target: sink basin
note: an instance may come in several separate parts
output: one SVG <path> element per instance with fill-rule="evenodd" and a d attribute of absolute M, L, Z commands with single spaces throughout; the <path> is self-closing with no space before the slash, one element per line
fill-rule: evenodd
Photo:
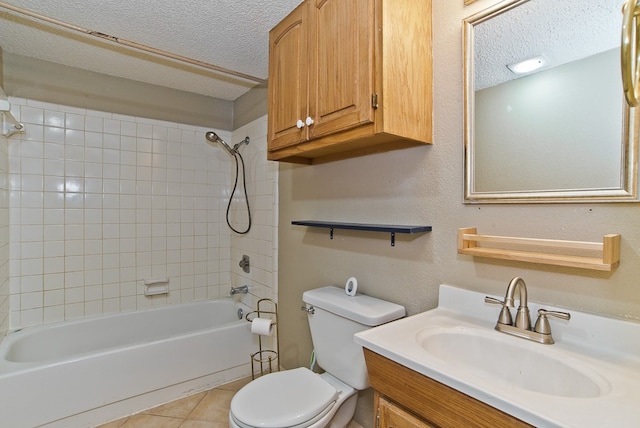
<path fill-rule="evenodd" d="M 426 352 L 439 359 L 460 368 L 518 388 L 549 395 L 578 398 L 594 398 L 608 392 L 608 385 L 605 379 L 576 360 L 554 353 L 550 347 L 537 344 L 520 343 L 513 340 L 502 340 L 502 333 L 461 327 L 424 329 L 416 335 L 417 342 Z"/>

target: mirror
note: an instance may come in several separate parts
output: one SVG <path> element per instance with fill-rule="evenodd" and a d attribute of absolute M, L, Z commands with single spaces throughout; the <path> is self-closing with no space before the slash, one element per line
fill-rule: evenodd
<path fill-rule="evenodd" d="M 464 20 L 465 55 L 464 59 L 465 81 L 465 203 L 606 202 L 637 201 L 638 109 L 628 107 L 623 96 L 620 65 L 621 0 L 507 0 Z M 517 63 L 529 59 L 541 68 L 516 75 Z"/>

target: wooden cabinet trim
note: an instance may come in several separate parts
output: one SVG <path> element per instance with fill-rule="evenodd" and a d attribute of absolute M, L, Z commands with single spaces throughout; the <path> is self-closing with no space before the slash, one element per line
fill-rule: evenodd
<path fill-rule="evenodd" d="M 364 348 L 365 357 L 371 385 L 375 390 L 429 422 L 443 428 L 471 427 L 486 428 L 518 428 L 531 427 L 531 425 L 441 383 L 427 377 L 369 350 Z"/>
<path fill-rule="evenodd" d="M 269 40 L 268 131 L 269 149 L 276 149 L 284 148 L 298 143 L 307 139 L 307 127 L 300 129 L 296 126 L 298 119 L 304 120 L 308 114 L 308 96 L 307 77 L 308 71 L 306 57 L 308 48 L 306 30 L 308 23 L 308 4 L 302 3 L 269 32 Z M 281 69 L 282 73 L 275 73 Z"/>
<path fill-rule="evenodd" d="M 310 11 L 309 39 L 309 115 L 315 122 L 308 130 L 310 140 L 374 121 L 370 99 L 373 89 L 373 72 L 374 4 L 372 0 L 352 0 L 348 2 L 341 0 L 312 1 L 313 6 Z"/>
<path fill-rule="evenodd" d="M 419 418 L 409 411 L 398 405 L 380 396 L 378 392 L 376 392 L 374 398 L 374 408 L 378 409 L 377 418 L 378 418 L 376 428 L 439 428 Z"/>

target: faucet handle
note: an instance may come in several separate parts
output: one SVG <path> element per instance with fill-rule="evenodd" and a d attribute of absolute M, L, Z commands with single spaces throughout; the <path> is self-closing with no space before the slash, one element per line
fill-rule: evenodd
<path fill-rule="evenodd" d="M 538 312 L 539 317 L 535 324 L 534 331 L 538 333 L 545 334 L 551 334 L 551 328 L 547 316 L 552 316 L 563 319 L 568 320 L 571 318 L 570 313 L 557 311 L 551 311 L 543 309 L 539 309 Z"/>
<path fill-rule="evenodd" d="M 538 309 L 538 314 L 542 316 L 542 315 L 546 316 L 548 315 L 556 317 L 567 320 L 570 320 L 571 316 L 570 313 L 566 312 L 555 311 L 551 311 L 544 309 Z"/>
<path fill-rule="evenodd" d="M 495 304 L 504 305 L 504 301 L 491 297 L 487 296 L 485 296 L 484 301 L 487 303 Z"/>
<path fill-rule="evenodd" d="M 498 304 L 502 306 L 502 308 L 499 316 L 498 323 L 502 324 L 511 325 L 513 324 L 512 319 L 511 313 L 509 309 L 505 304 L 505 302 L 495 298 L 487 296 L 485 296 L 484 302 L 492 304 Z"/>

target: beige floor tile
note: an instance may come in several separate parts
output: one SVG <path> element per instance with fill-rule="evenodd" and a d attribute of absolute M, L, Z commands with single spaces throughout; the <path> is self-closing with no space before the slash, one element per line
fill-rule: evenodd
<path fill-rule="evenodd" d="M 230 383 L 223 385 L 220 386 L 216 389 L 220 389 L 232 391 L 237 391 L 241 388 L 247 384 L 252 380 L 250 376 L 246 378 L 240 379 Z"/>
<path fill-rule="evenodd" d="M 235 391 L 231 391 L 219 389 L 214 389 L 209 391 L 192 412 L 189 414 L 188 419 L 223 423 L 228 422 L 228 416 L 231 400 Z"/>
<path fill-rule="evenodd" d="M 186 418 L 189 414 L 198 404 L 206 394 L 206 392 L 202 392 L 171 402 L 165 404 L 142 412 L 142 413 L 147 414 L 172 417 L 181 418 Z"/>
<path fill-rule="evenodd" d="M 187 419 L 179 428 L 228 428 L 228 422 L 223 423 L 221 422 L 201 421 L 195 420 L 191 420 Z"/>
<path fill-rule="evenodd" d="M 347 424 L 347 428 L 363 428 L 362 425 L 361 425 L 353 420 L 352 420 Z"/>
<path fill-rule="evenodd" d="M 129 417 L 125 417 L 99 426 L 98 428 L 119 428 L 123 426 L 125 422 L 129 419 Z"/>
<path fill-rule="evenodd" d="M 178 428 L 184 420 L 181 418 L 175 418 L 162 416 L 143 414 L 138 414 L 129 418 L 122 428 Z"/>

